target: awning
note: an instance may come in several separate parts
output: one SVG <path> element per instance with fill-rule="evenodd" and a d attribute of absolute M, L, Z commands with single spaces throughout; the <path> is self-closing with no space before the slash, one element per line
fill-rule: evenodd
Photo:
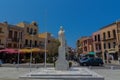
<path fill-rule="evenodd" d="M 21 54 L 22 53 L 31 53 L 32 52 L 34 53 L 43 52 L 41 53 L 45 52 L 45 50 L 43 49 L 35 48 L 31 48 L 33 49 L 21 49 L 19 50 Z M 48 52 L 48 50 L 46 50 L 46 52 Z"/>
<path fill-rule="evenodd" d="M 87 54 L 95 55 L 95 52 L 90 52 Z"/>
<path fill-rule="evenodd" d="M 8 48 L 0 50 L 0 52 L 4 52 L 10 54 L 15 54 L 16 53 L 17 55 L 18 51 L 18 50 Z"/>
<path fill-rule="evenodd" d="M 19 52 L 22 53 L 30 53 L 31 51 L 31 49 L 20 49 Z"/>

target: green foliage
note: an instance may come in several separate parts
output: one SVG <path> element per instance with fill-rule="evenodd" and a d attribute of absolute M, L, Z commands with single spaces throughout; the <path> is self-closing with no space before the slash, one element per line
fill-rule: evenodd
<path fill-rule="evenodd" d="M 60 44 L 59 40 L 57 39 L 52 39 L 48 45 L 47 46 L 48 53 L 50 56 L 51 57 L 58 56 L 58 48 Z"/>

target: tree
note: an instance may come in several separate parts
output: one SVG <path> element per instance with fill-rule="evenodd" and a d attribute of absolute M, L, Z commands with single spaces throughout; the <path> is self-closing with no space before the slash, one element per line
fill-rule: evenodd
<path fill-rule="evenodd" d="M 59 40 L 57 39 L 51 39 L 47 46 L 48 54 L 49 57 L 54 57 L 58 55 L 58 48 L 60 44 Z"/>

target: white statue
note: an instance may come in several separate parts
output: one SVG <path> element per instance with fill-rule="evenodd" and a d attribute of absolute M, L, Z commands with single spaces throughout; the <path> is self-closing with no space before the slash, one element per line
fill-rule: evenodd
<path fill-rule="evenodd" d="M 61 46 L 65 46 L 65 39 L 64 34 L 65 30 L 64 32 L 62 25 L 60 28 L 60 29 L 59 33 L 58 31 L 59 39 Z"/>
<path fill-rule="evenodd" d="M 62 27 L 61 25 L 60 30 L 59 32 L 58 32 L 60 44 L 62 45 L 59 46 L 58 53 L 58 60 L 57 58 L 55 69 L 58 70 L 68 70 L 69 66 L 68 68 L 68 60 L 67 62 L 66 57 L 65 53 L 66 55 L 65 44 L 65 37 L 64 32 L 65 32 Z"/>

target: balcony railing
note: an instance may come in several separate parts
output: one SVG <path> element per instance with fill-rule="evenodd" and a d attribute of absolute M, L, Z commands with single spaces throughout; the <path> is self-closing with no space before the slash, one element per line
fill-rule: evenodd
<path fill-rule="evenodd" d="M 106 41 L 114 39 L 116 39 L 116 37 L 111 37 L 109 38 L 103 38 L 102 41 Z"/>
<path fill-rule="evenodd" d="M 41 47 L 39 45 L 35 45 L 25 44 L 24 47 L 28 47 L 29 48 L 34 47 L 32 48 L 37 47 Z"/>

